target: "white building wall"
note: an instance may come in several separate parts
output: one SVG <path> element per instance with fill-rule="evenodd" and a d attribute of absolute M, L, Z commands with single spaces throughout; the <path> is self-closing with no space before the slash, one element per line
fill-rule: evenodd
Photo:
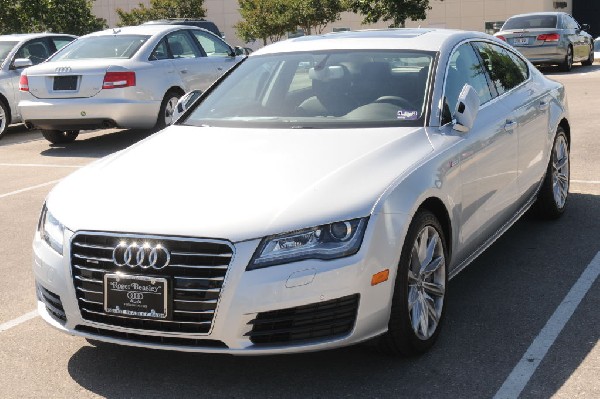
<path fill-rule="evenodd" d="M 554 0 L 430 0 L 431 9 L 427 14 L 427 19 L 418 21 L 406 21 L 406 27 L 424 27 L 447 28 L 485 31 L 485 22 L 496 22 L 503 21 L 512 15 L 520 13 L 543 11 L 562 11 L 572 13 L 572 0 L 559 0 L 567 2 L 567 9 L 554 10 Z M 204 0 L 204 7 L 207 11 L 207 19 L 213 20 L 225 35 L 226 40 L 232 45 L 243 45 L 257 49 L 262 43 L 245 43 L 237 36 L 233 26 L 241 19 L 238 10 L 238 0 Z M 115 27 L 119 21 L 115 9 L 120 8 L 128 11 L 142 3 L 148 5 L 151 0 L 95 0 L 93 7 L 94 14 L 107 20 L 109 27 Z M 334 28 L 366 29 L 371 28 L 386 28 L 390 22 L 381 22 L 371 25 L 361 25 L 362 16 L 352 13 L 343 13 L 341 20 L 331 24 L 324 30 L 329 33 Z"/>

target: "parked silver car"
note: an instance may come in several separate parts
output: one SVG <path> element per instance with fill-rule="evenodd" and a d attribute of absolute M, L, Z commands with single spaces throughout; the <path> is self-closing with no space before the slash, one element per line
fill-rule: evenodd
<path fill-rule="evenodd" d="M 507 42 L 515 47 L 530 61 L 536 65 L 558 65 L 562 71 L 570 71 L 574 62 L 580 62 L 584 65 L 591 65 L 594 61 L 594 41 L 591 35 L 586 32 L 590 27 L 585 24 L 580 26 L 574 18 L 568 14 L 561 12 L 542 12 L 516 15 L 509 18 L 495 36 Z"/>
<path fill-rule="evenodd" d="M 40 33 L 32 34 L 13 34 L 0 36 L 0 139 L 4 134 L 8 125 L 21 122 L 21 117 L 17 105 L 19 98 L 18 88 L 20 75 L 24 68 L 41 63 L 59 49 L 74 40 L 76 36 L 64 34 Z"/>
<path fill-rule="evenodd" d="M 484 33 L 447 30 L 397 29 L 308 36 L 272 44 L 253 53 L 200 98 L 185 97 L 179 105 L 190 106 L 174 124 L 139 143 L 80 170 L 60 182 L 47 197 L 33 243 L 33 263 L 39 311 L 44 320 L 62 332 L 114 343 L 175 350 L 237 354 L 275 354 L 329 349 L 376 338 L 383 349 L 396 355 L 426 352 L 438 337 L 447 306 L 448 279 L 457 275 L 534 204 L 540 215 L 556 219 L 566 210 L 570 175 L 569 152 L 571 135 L 564 87 L 548 79 L 509 45 Z"/>
<path fill-rule="evenodd" d="M 163 128 L 172 121 L 173 108 L 184 93 L 193 89 L 205 90 L 218 78 L 241 59 L 228 44 L 214 34 L 198 27 L 156 24 L 111 29 L 83 36 L 67 48 L 51 57 L 46 63 L 28 69 L 21 75 L 20 86 L 21 92 L 20 111 L 27 126 L 41 129 L 46 139 L 52 143 L 65 143 L 75 140 L 80 130 L 111 127 L 124 128 Z"/>

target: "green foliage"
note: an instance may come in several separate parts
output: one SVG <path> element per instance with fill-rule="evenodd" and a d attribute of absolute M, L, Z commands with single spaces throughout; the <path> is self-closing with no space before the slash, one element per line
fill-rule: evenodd
<path fill-rule="evenodd" d="M 0 0 L 0 33 L 4 34 L 15 33 L 22 33 L 47 31 L 80 35 L 104 29 L 106 25 L 106 20 L 95 17 L 91 12 L 92 0 Z"/>
<path fill-rule="evenodd" d="M 242 20 L 234 26 L 238 34 L 245 42 L 250 42 L 261 39 L 265 46 L 268 40 L 273 42 L 277 41 L 289 31 L 295 30 L 297 25 L 293 20 L 292 9 L 291 4 L 289 0 L 238 0 L 239 10 Z"/>
<path fill-rule="evenodd" d="M 392 21 L 391 27 L 401 27 L 407 19 L 417 20 L 426 18 L 426 11 L 430 9 L 429 4 L 429 0 L 348 0 L 348 4 L 351 10 L 364 15 L 363 23 L 375 23 L 381 20 L 386 21 Z"/>
<path fill-rule="evenodd" d="M 321 34 L 328 23 L 340 20 L 340 13 L 348 9 L 345 0 L 289 0 L 291 4 L 293 21 L 295 21 L 298 27 L 302 28 L 306 34 L 316 33 Z"/>
<path fill-rule="evenodd" d="M 137 25 L 151 20 L 171 18 L 202 18 L 206 16 L 206 11 L 203 7 L 204 0 L 150 0 L 150 7 L 146 7 L 143 3 L 139 3 L 138 8 L 134 8 L 129 13 L 120 8 L 116 10 L 120 19 L 119 26 L 126 26 Z"/>

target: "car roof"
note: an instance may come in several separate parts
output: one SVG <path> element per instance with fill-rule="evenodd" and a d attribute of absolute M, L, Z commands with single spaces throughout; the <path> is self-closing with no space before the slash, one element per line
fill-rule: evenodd
<path fill-rule="evenodd" d="M 75 38 L 77 37 L 75 35 L 59 33 L 52 33 L 44 32 L 42 33 L 26 33 L 16 34 L 0 35 L 0 41 L 18 41 L 18 42 L 35 38 L 51 36 L 67 36 Z"/>
<path fill-rule="evenodd" d="M 560 16 L 561 15 L 568 15 L 567 13 L 561 12 L 530 12 L 532 13 L 515 14 L 508 18 L 508 19 L 516 17 L 539 16 L 546 15 Z"/>
<path fill-rule="evenodd" d="M 128 34 L 149 35 L 153 35 L 178 30 L 183 28 L 190 29 L 195 29 L 204 30 L 204 29 L 193 26 L 176 25 L 168 24 L 150 24 L 144 25 L 131 26 L 112 28 L 88 34 L 87 36 L 100 36 L 109 35 Z"/>
<path fill-rule="evenodd" d="M 470 38 L 478 38 L 494 40 L 492 36 L 484 33 L 449 29 L 421 29 L 400 28 L 396 29 L 380 29 L 338 32 L 294 38 L 272 44 L 255 51 L 251 56 L 264 54 L 290 52 L 344 49 L 405 49 L 414 50 L 437 51 L 449 43 L 458 42 Z M 376 47 L 373 42 L 377 42 Z"/>

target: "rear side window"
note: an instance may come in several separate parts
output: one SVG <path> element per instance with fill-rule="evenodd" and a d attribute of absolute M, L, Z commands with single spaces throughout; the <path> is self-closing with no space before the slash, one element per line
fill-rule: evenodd
<path fill-rule="evenodd" d="M 507 20 L 503 26 L 501 30 L 529 29 L 552 29 L 557 27 L 557 15 L 530 15 L 528 16 L 524 16 L 514 17 Z"/>
<path fill-rule="evenodd" d="M 150 37 L 145 35 L 117 35 L 88 36 L 75 41 L 72 45 L 65 48 L 53 57 L 53 61 L 62 60 L 91 59 L 130 59 Z"/>
<path fill-rule="evenodd" d="M 197 47 L 192 38 L 187 31 L 184 30 L 180 31 L 174 32 L 167 35 L 167 42 L 170 49 L 172 55 L 174 59 L 185 58 L 197 58 L 202 56 L 201 52 Z"/>
<path fill-rule="evenodd" d="M 75 39 L 68 37 L 52 37 L 51 40 L 53 43 L 56 49 L 56 50 L 60 50 L 63 47 Z"/>
<path fill-rule="evenodd" d="M 500 46 L 493 44 L 492 43 L 475 43 L 475 46 L 483 60 L 488 73 L 499 95 L 501 95 L 524 82 L 528 77 L 529 71 L 526 63 L 516 55 Z"/>

